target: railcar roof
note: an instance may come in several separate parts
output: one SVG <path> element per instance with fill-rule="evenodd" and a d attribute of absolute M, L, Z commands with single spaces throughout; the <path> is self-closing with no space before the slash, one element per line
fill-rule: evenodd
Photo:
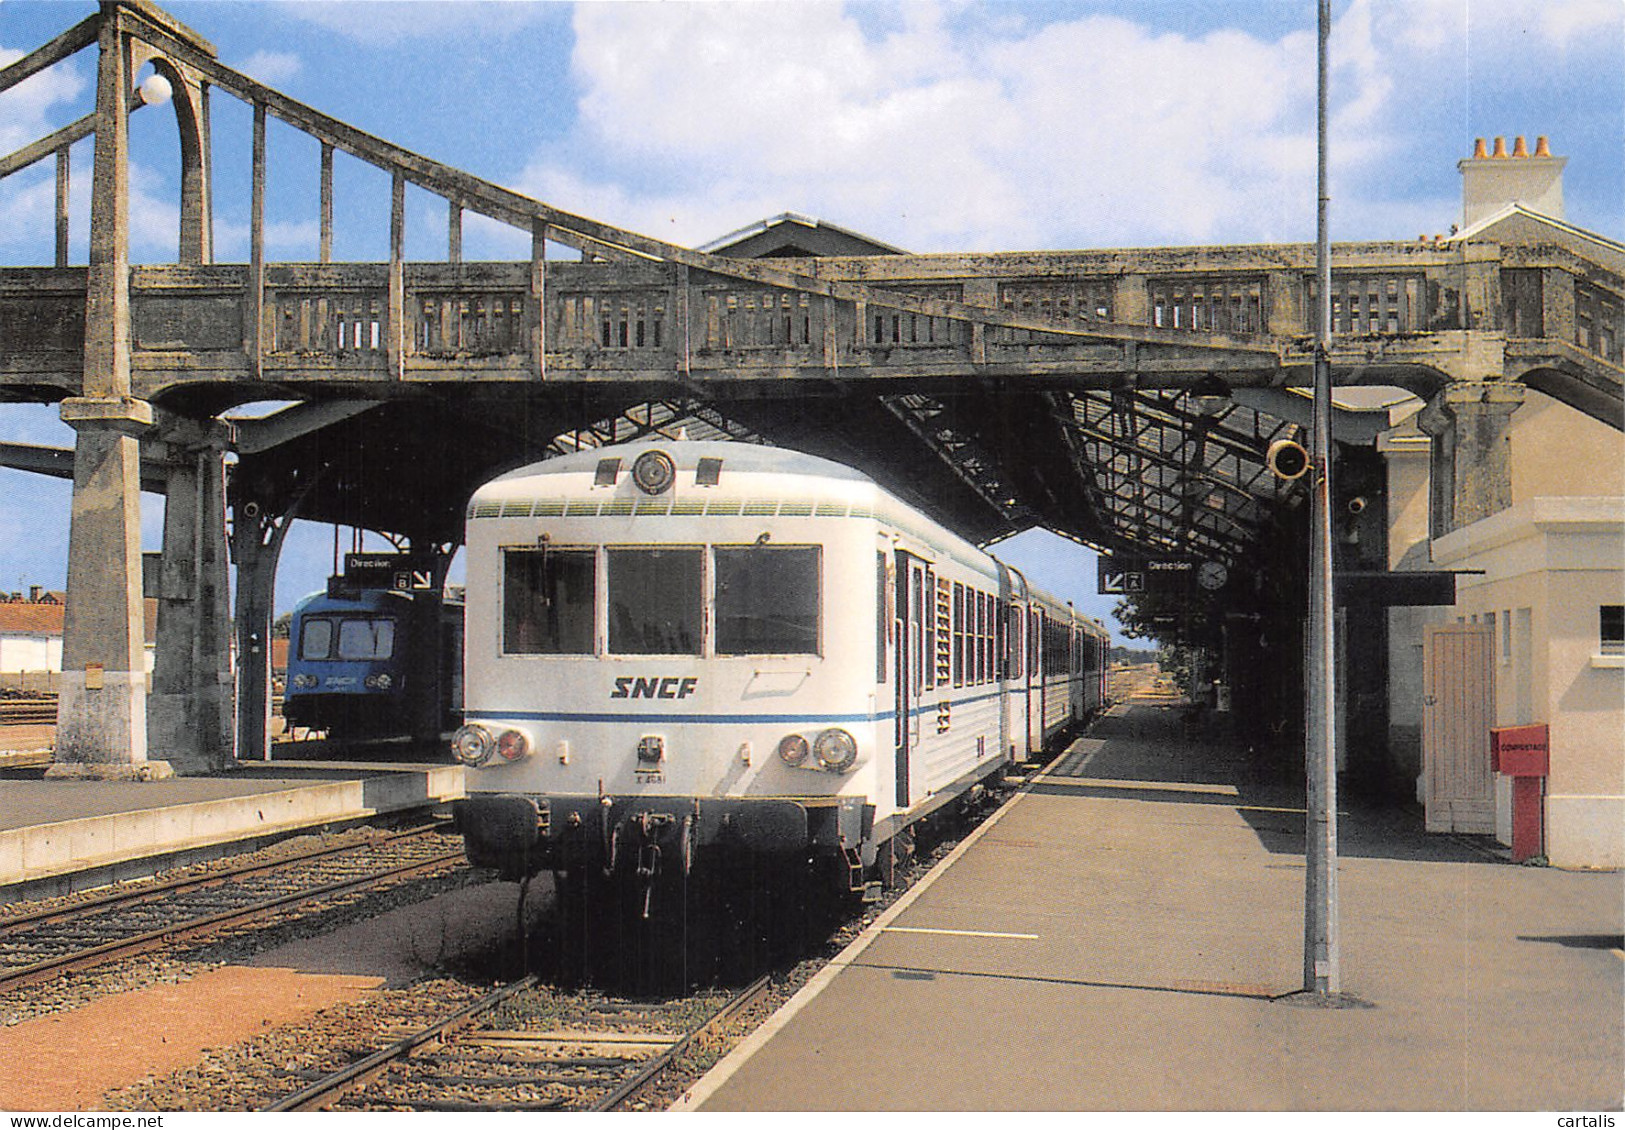
<path fill-rule="evenodd" d="M 410 601 L 410 596 L 397 590 L 358 588 L 347 594 L 336 596 L 320 590 L 304 597 L 295 607 L 294 612 L 303 615 L 339 612 L 368 612 L 395 605 L 403 601 Z"/>
<path fill-rule="evenodd" d="M 658 449 L 668 453 L 679 470 L 693 470 L 701 458 L 722 459 L 724 471 L 812 476 L 873 484 L 873 480 L 855 469 L 829 460 L 779 447 L 728 441 L 668 440 L 660 439 L 590 448 L 531 464 L 500 476 L 493 483 L 507 482 L 541 475 L 592 472 L 601 460 L 618 457 L 628 464 L 644 451 Z"/>

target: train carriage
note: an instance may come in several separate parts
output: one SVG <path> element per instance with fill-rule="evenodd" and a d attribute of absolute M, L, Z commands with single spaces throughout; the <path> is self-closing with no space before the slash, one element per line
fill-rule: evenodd
<path fill-rule="evenodd" d="M 338 577 L 326 591 L 309 595 L 296 606 L 291 617 L 287 678 L 282 707 L 288 726 L 324 732 L 332 739 L 351 743 L 406 738 L 438 744 L 460 722 L 463 610 L 460 592 L 416 593 L 346 584 Z"/>
<path fill-rule="evenodd" d="M 1028 587 L 1022 575 L 906 506 L 855 470 L 810 456 L 742 443 L 667 442 L 602 448 L 546 461 L 499 478 L 476 492 L 468 509 L 465 716 L 452 750 L 468 769 L 459 818 L 472 860 L 518 878 L 545 869 L 589 868 L 641 878 L 688 871 L 715 849 L 829 861 L 855 890 L 882 850 L 910 825 L 1012 763 L 1034 756 L 1057 732 L 1100 706 L 1105 634 L 1098 624 Z"/>

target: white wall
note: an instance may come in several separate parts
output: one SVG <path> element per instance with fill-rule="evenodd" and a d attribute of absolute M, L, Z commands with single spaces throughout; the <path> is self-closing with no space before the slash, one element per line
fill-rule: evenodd
<path fill-rule="evenodd" d="M 1546 723 L 1550 728 L 1551 766 L 1546 802 L 1547 856 L 1555 866 L 1625 868 L 1625 669 L 1600 654 L 1599 606 L 1625 603 L 1625 503 L 1618 497 L 1537 497 L 1433 541 L 1433 558 L 1441 568 L 1484 570 L 1483 575 L 1459 577 L 1456 615 L 1482 622 L 1494 615 L 1497 641 L 1496 714 L 1498 724 Z"/>
<path fill-rule="evenodd" d="M 0 672 L 11 673 L 27 671 L 60 671 L 62 644 L 60 636 L 37 633 L 0 633 Z"/>

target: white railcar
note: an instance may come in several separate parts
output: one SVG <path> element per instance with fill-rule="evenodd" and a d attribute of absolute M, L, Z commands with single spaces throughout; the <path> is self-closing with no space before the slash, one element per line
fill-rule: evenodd
<path fill-rule="evenodd" d="M 1099 624 L 1030 588 L 1019 573 L 900 502 L 857 471 L 818 458 L 757 445 L 678 441 L 607 447 L 549 460 L 501 477 L 477 491 L 468 510 L 464 726 L 452 747 L 468 771 L 459 816 L 471 859 L 515 877 L 578 864 L 626 874 L 690 868 L 712 847 L 833 859 L 855 890 L 881 850 L 910 825 L 1012 763 L 1033 757 L 1061 730 L 1101 706 L 1107 636 Z"/>

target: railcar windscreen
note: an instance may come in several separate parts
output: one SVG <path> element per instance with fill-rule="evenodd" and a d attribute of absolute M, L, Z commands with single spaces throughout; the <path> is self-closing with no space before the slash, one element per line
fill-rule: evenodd
<path fill-rule="evenodd" d="M 338 658 L 344 660 L 386 659 L 392 657 L 395 623 L 389 619 L 370 619 L 348 618 L 340 621 L 338 637 Z"/>
<path fill-rule="evenodd" d="M 305 660 L 359 660 L 386 659 L 392 657 L 395 623 L 391 618 L 351 617 L 334 618 L 322 617 L 304 620 L 301 635 L 299 656 Z"/>
<path fill-rule="evenodd" d="M 327 619 L 306 619 L 303 623 L 300 645 L 300 658 L 307 660 L 322 660 L 330 657 L 332 645 L 332 621 Z"/>
<path fill-rule="evenodd" d="M 820 593 L 819 547 L 789 547 L 771 546 L 725 547 L 715 547 L 716 654 L 723 655 L 768 654 L 817 654 Z"/>
<path fill-rule="evenodd" d="M 594 649 L 595 553 L 592 549 L 564 550 L 538 548 L 504 550 L 503 618 L 504 622 L 503 650 L 506 654 L 591 655 Z"/>
<path fill-rule="evenodd" d="M 702 589 L 704 550 L 684 547 L 652 549 L 610 549 L 606 550 L 609 609 L 609 650 L 612 654 L 697 655 L 701 653 L 703 596 Z"/>

